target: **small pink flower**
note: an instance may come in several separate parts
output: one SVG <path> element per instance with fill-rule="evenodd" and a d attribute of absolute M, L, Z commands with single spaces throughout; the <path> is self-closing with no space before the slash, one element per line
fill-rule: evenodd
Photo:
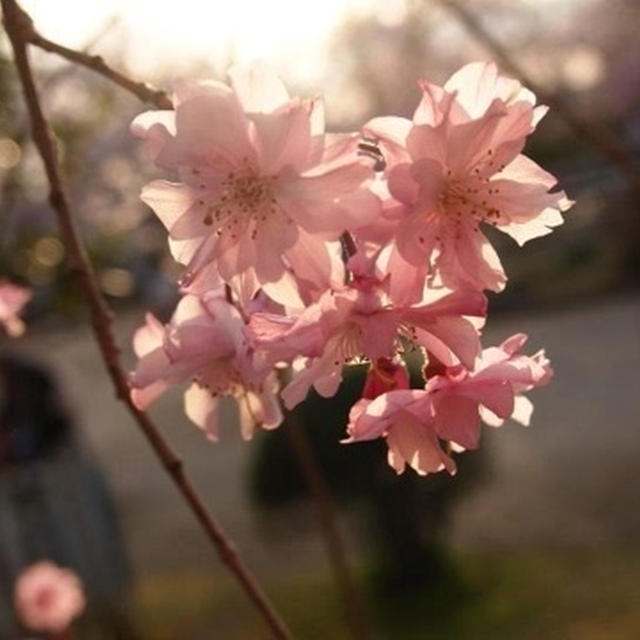
<path fill-rule="evenodd" d="M 25 328 L 24 322 L 18 317 L 23 308 L 32 297 L 32 292 L 28 289 L 16 285 L 8 282 L 0 282 L 0 322 L 4 327 L 9 336 L 14 337 L 18 337 L 24 332 Z"/>
<path fill-rule="evenodd" d="M 497 347 L 485 349 L 476 360 L 474 369 L 470 371 L 461 365 L 446 368 L 444 374 L 432 377 L 427 383 L 425 389 L 388 391 L 372 400 L 360 400 L 352 409 L 348 426 L 349 442 L 385 437 L 389 448 L 389 464 L 400 474 L 407 463 L 421 475 L 446 469 L 455 473 L 455 465 L 449 454 L 442 449 L 441 441 L 449 442 L 452 450 L 476 449 L 479 445 L 481 420 L 492 426 L 500 426 L 507 417 L 528 425 L 533 406 L 522 394 L 535 387 L 547 384 L 553 372 L 542 350 L 531 357 L 518 353 L 527 338 L 522 334 L 516 334 Z"/>
<path fill-rule="evenodd" d="M 460 366 L 447 368 L 444 374 L 435 376 L 428 381 L 426 389 L 430 394 L 434 409 L 434 428 L 440 439 L 449 440 L 466 449 L 476 449 L 480 439 L 480 419 L 493 426 L 499 426 L 507 417 L 527 425 L 533 408 L 531 402 L 521 394 L 535 387 L 547 385 L 553 372 L 543 350 L 530 357 L 519 352 L 528 338 L 523 334 L 516 334 L 497 347 L 486 348 L 477 359 L 473 370 L 469 371 Z"/>
<path fill-rule="evenodd" d="M 188 294 L 182 298 L 169 324 L 164 327 L 152 314 L 147 314 L 146 323 L 134 335 L 134 349 L 139 358 L 138 364 L 130 379 L 132 400 L 143 410 L 170 387 L 191 380 L 192 384 L 185 394 L 185 411 L 190 420 L 202 429 L 210 440 L 218 440 L 218 414 L 220 397 L 233 396 L 239 405 L 242 437 L 251 438 L 255 427 L 274 428 L 280 424 L 282 417 L 277 398 L 278 384 L 275 374 L 270 366 L 256 367 L 246 332 L 244 321 L 237 310 L 216 292 L 200 297 Z"/>
<path fill-rule="evenodd" d="M 516 81 L 498 75 L 494 64 L 474 63 L 464 67 L 450 78 L 443 88 L 423 83 L 423 97 L 412 122 L 399 118 L 376 118 L 363 128 L 366 134 L 377 138 L 390 159 L 388 177 L 389 192 L 405 209 L 389 208 L 397 224 L 393 234 L 392 249 L 384 256 L 395 263 L 391 270 L 394 289 L 413 285 L 404 273 L 399 273 L 401 263 L 406 262 L 405 271 L 429 265 L 432 275 L 437 275 L 444 285 L 454 288 L 462 286 L 499 291 L 504 288 L 506 277 L 496 253 L 481 230 L 481 224 L 489 224 L 512 236 L 519 244 L 548 233 L 563 221 L 561 213 L 572 205 L 562 191 L 550 192 L 556 183 L 556 179 L 521 153 L 526 139 L 546 111 L 545 107 L 535 107 L 535 97 Z"/>
<path fill-rule="evenodd" d="M 335 268 L 336 257 L 327 242 L 336 242 L 345 230 L 363 226 L 378 215 L 379 201 L 365 186 L 373 172 L 357 154 L 357 134 L 325 134 L 322 101 L 290 98 L 280 79 L 264 65 L 255 65 L 247 70 L 231 68 L 231 87 L 217 82 L 179 84 L 174 95 L 175 111 L 146 112 L 134 120 L 132 131 L 144 140 L 147 151 L 158 166 L 178 175 L 179 182 L 153 181 L 143 189 L 142 198 L 155 211 L 169 231 L 174 258 L 187 266 L 186 283 L 211 263 L 226 282 L 243 273 L 281 302 L 296 301 L 299 280 L 308 281 L 317 278 L 326 286 Z"/>
<path fill-rule="evenodd" d="M 427 392 L 423 390 L 411 390 L 407 389 L 388 392 L 372 400 L 361 399 L 351 409 L 347 430 L 350 437 L 344 442 L 356 442 L 385 437 L 388 448 L 388 463 L 399 474 L 403 472 L 407 464 L 420 475 L 447 470 L 453 475 L 457 469 L 453 460 L 442 448 L 433 426 L 433 409 Z"/>
<path fill-rule="evenodd" d="M 85 607 L 85 599 L 82 585 L 79 579 L 72 571 L 61 568 L 47 561 L 43 561 L 33 565 L 24 570 L 17 579 L 14 589 L 14 604 L 17 615 L 25 626 L 31 630 L 56 634 L 65 631 L 74 619 L 81 614 Z"/>

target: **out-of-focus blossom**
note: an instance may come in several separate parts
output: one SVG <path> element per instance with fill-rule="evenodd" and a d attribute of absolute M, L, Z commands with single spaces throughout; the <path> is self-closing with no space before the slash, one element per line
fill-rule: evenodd
<path fill-rule="evenodd" d="M 278 76 L 261 64 L 247 69 L 234 68 L 230 71 L 231 88 L 218 82 L 177 84 L 174 97 L 174 111 L 146 112 L 134 120 L 132 131 L 144 139 L 147 151 L 158 166 L 177 175 L 179 182 L 153 181 L 143 189 L 142 198 L 155 211 L 169 231 L 173 256 L 188 268 L 182 283 L 186 284 L 211 263 L 225 282 L 243 273 L 281 302 L 297 300 L 301 281 L 326 287 L 341 264 L 331 247 L 344 231 L 365 225 L 379 214 L 379 201 L 365 185 L 374 172 L 357 153 L 357 134 L 325 134 L 322 101 L 290 98 Z"/>
<path fill-rule="evenodd" d="M 57 634 L 66 630 L 74 619 L 82 613 L 85 607 L 85 598 L 82 585 L 76 574 L 67 569 L 63 569 L 48 561 L 42 561 L 27 568 L 19 576 L 14 587 L 14 604 L 17 615 L 24 626 L 34 631 Z"/>
<path fill-rule="evenodd" d="M 25 329 L 24 323 L 19 316 L 23 308 L 32 297 L 32 293 L 29 289 L 7 282 L 0 281 L 0 323 L 4 328 L 8 335 L 12 337 L 17 337 L 23 334 Z"/>

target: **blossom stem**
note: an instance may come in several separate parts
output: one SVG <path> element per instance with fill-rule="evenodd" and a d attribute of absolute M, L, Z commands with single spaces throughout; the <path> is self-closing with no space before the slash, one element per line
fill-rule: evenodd
<path fill-rule="evenodd" d="M 33 29 L 30 17 L 12 0 L 0 0 L 4 16 L 4 24 L 14 52 L 14 60 L 22 86 L 31 122 L 32 136 L 43 162 L 50 188 L 49 201 L 57 215 L 72 271 L 78 280 L 90 309 L 92 326 L 104 361 L 118 397 L 124 402 L 171 478 L 218 552 L 220 558 L 233 574 L 261 614 L 276 638 L 290 638 L 291 634 L 244 563 L 233 543 L 220 525 L 210 513 L 186 474 L 183 463 L 146 414 L 136 408 L 131 399 L 126 375 L 122 369 L 112 327 L 112 313 L 98 287 L 93 269 L 79 235 L 63 186 L 53 137 L 41 107 L 27 53 L 27 44 Z"/>
<path fill-rule="evenodd" d="M 348 563 L 344 541 L 337 525 L 337 520 L 327 484 L 315 458 L 308 439 L 295 413 L 290 412 L 283 424 L 299 466 L 312 496 L 329 556 L 333 566 L 336 581 L 341 592 L 345 608 L 345 614 L 354 638 L 364 640 L 371 637 L 364 606 Z"/>

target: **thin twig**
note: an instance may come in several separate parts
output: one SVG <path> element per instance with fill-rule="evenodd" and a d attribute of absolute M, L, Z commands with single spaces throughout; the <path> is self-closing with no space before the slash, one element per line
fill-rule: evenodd
<path fill-rule="evenodd" d="M 289 413 L 283 427 L 286 431 L 300 468 L 313 498 L 318 517 L 339 588 L 342 593 L 347 621 L 355 638 L 365 640 L 371 636 L 366 614 L 349 566 L 343 540 L 339 530 L 328 487 L 325 479 L 318 466 L 308 439 L 294 413 Z"/>
<path fill-rule="evenodd" d="M 600 122 L 582 117 L 559 98 L 545 91 L 530 77 L 491 33 L 486 30 L 476 16 L 457 0 L 439 0 L 441 4 L 465 26 L 471 34 L 487 48 L 503 67 L 511 72 L 530 89 L 564 121 L 578 138 L 586 141 L 609 159 L 625 177 L 632 192 L 640 202 L 640 172 L 635 166 L 633 157 L 615 133 Z"/>
<path fill-rule="evenodd" d="M 165 468 L 216 548 L 223 563 L 230 569 L 255 605 L 276 637 L 285 639 L 291 637 L 288 630 L 271 605 L 239 555 L 237 550 L 220 525 L 210 514 L 185 473 L 183 462 L 177 456 L 147 415 L 136 408 L 131 399 L 126 375 L 120 365 L 119 356 L 112 329 L 112 313 L 99 290 L 92 267 L 78 233 L 63 187 L 54 142 L 47 122 L 43 114 L 28 58 L 25 33 L 29 35 L 31 20 L 18 6 L 14 0 L 0 0 L 3 9 L 5 26 L 14 51 L 15 62 L 22 85 L 30 118 L 33 138 L 42 159 L 50 186 L 49 200 L 57 215 L 68 254 L 71 268 L 78 279 L 89 306 L 95 336 L 118 397 L 125 403 Z"/>
<path fill-rule="evenodd" d="M 20 14 L 20 20 L 21 40 L 47 51 L 58 55 L 74 63 L 87 68 L 99 74 L 138 97 L 141 101 L 152 104 L 161 109 L 172 109 L 173 105 L 167 93 L 144 82 L 134 80 L 107 65 L 102 56 L 90 54 L 69 48 L 52 41 L 42 36 L 36 29 L 31 18 L 25 11 L 18 7 Z"/>

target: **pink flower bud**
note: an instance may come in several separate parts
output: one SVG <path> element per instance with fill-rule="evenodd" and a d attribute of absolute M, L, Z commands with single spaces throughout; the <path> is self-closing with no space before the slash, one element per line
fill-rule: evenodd
<path fill-rule="evenodd" d="M 403 362 L 389 358 L 378 358 L 376 362 L 372 364 L 367 374 L 363 391 L 362 397 L 366 399 L 374 399 L 378 396 L 386 392 L 398 389 L 409 389 L 409 376 L 406 367 Z"/>

